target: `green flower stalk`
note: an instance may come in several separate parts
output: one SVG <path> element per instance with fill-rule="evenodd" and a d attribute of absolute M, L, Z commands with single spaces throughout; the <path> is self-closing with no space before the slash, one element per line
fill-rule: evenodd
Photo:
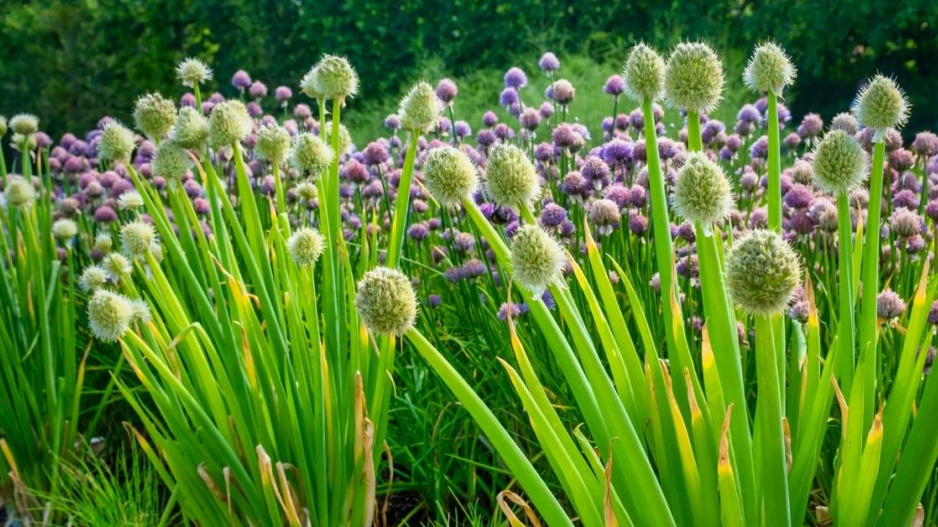
<path fill-rule="evenodd" d="M 103 128 L 97 148 L 98 155 L 101 159 L 114 163 L 129 164 L 135 145 L 135 138 L 133 132 L 117 122 L 110 122 Z"/>
<path fill-rule="evenodd" d="M 398 270 L 384 267 L 378 267 L 366 273 L 358 283 L 355 303 L 362 320 L 368 329 L 374 333 L 401 336 L 412 328 L 416 319 L 417 302 L 415 293 L 409 279 Z"/>
<path fill-rule="evenodd" d="M 562 269 L 566 260 L 565 254 L 558 241 L 540 227 L 536 225 L 528 225 L 521 226 L 512 238 L 511 253 L 512 274 L 514 279 L 521 285 L 529 290 L 533 296 L 537 297 L 543 294 L 550 285 L 560 278 Z"/>
<path fill-rule="evenodd" d="M 489 152 L 486 167 L 487 191 L 495 204 L 515 210 L 519 210 L 531 203 L 537 198 L 541 191 L 540 183 L 534 165 L 525 153 L 515 145 L 499 143 L 493 146 Z"/>
<path fill-rule="evenodd" d="M 159 143 L 163 137 L 169 133 L 175 123 L 176 117 L 176 110 L 173 102 L 164 98 L 158 92 L 141 96 L 135 105 L 134 116 L 137 127 L 149 138 Z"/>
<path fill-rule="evenodd" d="M 475 166 L 466 153 L 459 149 L 451 147 L 441 147 L 430 150 L 423 165 L 423 170 L 427 189 L 436 200 L 444 205 L 456 205 L 464 198 L 470 196 L 475 192 L 478 185 L 478 174 Z"/>

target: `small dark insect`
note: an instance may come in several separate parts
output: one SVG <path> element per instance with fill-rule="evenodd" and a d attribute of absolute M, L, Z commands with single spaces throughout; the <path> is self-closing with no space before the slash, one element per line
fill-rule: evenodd
<path fill-rule="evenodd" d="M 490 218 L 493 223 L 499 225 L 503 225 L 508 223 L 511 219 L 511 214 L 509 210 L 500 206 L 496 206 Z"/>

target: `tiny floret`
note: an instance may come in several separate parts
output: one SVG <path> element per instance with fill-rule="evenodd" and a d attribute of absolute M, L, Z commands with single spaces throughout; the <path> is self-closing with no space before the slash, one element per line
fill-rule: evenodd
<path fill-rule="evenodd" d="M 432 86 L 425 82 L 420 82 L 412 88 L 410 92 L 404 97 L 400 104 L 399 113 L 403 128 L 419 133 L 427 133 L 433 131 L 437 125 L 441 113 L 443 109 L 442 102 L 438 99 Z"/>
<path fill-rule="evenodd" d="M 319 136 L 309 133 L 303 133 L 298 136 L 294 145 L 291 150 L 290 159 L 291 163 L 296 169 L 309 174 L 315 177 L 321 174 L 329 165 L 332 161 L 334 154 L 332 150 Z"/>
<path fill-rule="evenodd" d="M 514 209 L 518 209 L 536 199 L 540 191 L 540 183 L 534 166 L 525 153 L 515 145 L 499 143 L 493 146 L 488 155 L 486 170 L 488 193 L 496 204 Z"/>
<path fill-rule="evenodd" d="M 661 56 L 653 48 L 641 43 L 632 47 L 627 58 L 623 74 L 625 81 L 625 90 L 629 97 L 639 102 L 646 100 L 654 101 L 660 98 L 664 87 L 666 66 Z"/>
<path fill-rule="evenodd" d="M 726 257 L 726 286 L 733 300 L 748 313 L 755 315 L 773 315 L 786 311 L 800 280 L 801 270 L 798 256 L 779 234 L 766 230 L 753 230 L 735 242 Z"/>
<path fill-rule="evenodd" d="M 524 225 L 518 229 L 512 239 L 511 254 L 512 271 L 514 279 L 521 285 L 530 291 L 532 295 L 539 296 L 560 277 L 566 260 L 565 255 L 558 241 L 540 227 L 535 225 Z"/>
<path fill-rule="evenodd" d="M 151 167 L 152 173 L 157 176 L 162 177 L 168 180 L 177 180 L 184 176 L 192 165 L 192 161 L 187 152 L 173 141 L 164 141 L 157 149 L 152 162 Z"/>
<path fill-rule="evenodd" d="M 366 273 L 358 283 L 355 304 L 365 326 L 374 333 L 381 334 L 402 335 L 413 327 L 417 312 L 417 299 L 410 281 L 404 274 L 397 270 L 384 267 L 378 267 Z"/>
<path fill-rule="evenodd" d="M 181 80 L 184 86 L 192 87 L 212 79 L 212 70 L 203 62 L 196 58 L 185 58 L 176 68 L 177 77 Z"/>
<path fill-rule="evenodd" d="M 134 118 L 138 128 L 150 139 L 158 139 L 169 133 L 175 123 L 176 117 L 176 110 L 173 101 L 163 98 L 158 92 L 141 96 L 137 101 L 134 112 Z"/>
<path fill-rule="evenodd" d="M 16 134 L 24 136 L 32 135 L 38 132 L 39 120 L 35 115 L 22 113 L 14 116 L 9 120 L 9 128 Z"/>
<path fill-rule="evenodd" d="M 329 99 L 336 99 L 342 102 L 349 97 L 353 97 L 358 93 L 359 79 L 358 74 L 345 57 L 330 55 L 324 55 L 315 68 L 317 74 L 312 77 L 315 92 Z"/>
<path fill-rule="evenodd" d="M 170 133 L 170 139 L 181 147 L 189 149 L 199 149 L 207 140 L 209 136 L 209 120 L 198 110 L 191 107 L 184 107 L 179 110 L 176 122 Z"/>
<path fill-rule="evenodd" d="M 112 121 L 107 124 L 103 129 L 97 147 L 97 151 L 100 158 L 114 162 L 127 163 L 130 161 L 133 150 L 135 146 L 135 138 L 134 133 L 119 123 Z"/>
<path fill-rule="evenodd" d="M 717 55 L 707 44 L 700 42 L 686 42 L 677 45 L 671 55 L 666 67 L 664 89 L 666 99 L 673 108 L 683 108 L 690 111 L 705 113 L 715 109 L 721 97 L 724 81 L 722 65 Z"/>
<path fill-rule="evenodd" d="M 321 236 L 317 230 L 307 227 L 298 230 L 291 235 L 287 241 L 287 248 L 294 261 L 300 266 L 312 265 L 318 260 L 322 253 L 323 249 L 323 241 Z"/>
<path fill-rule="evenodd" d="M 672 204 L 677 215 L 688 221 L 701 224 L 706 231 L 711 225 L 721 223 L 729 214 L 733 207 L 732 188 L 725 174 L 720 166 L 709 159 L 707 155 L 699 152 L 688 153 L 685 162 L 678 172 L 672 193 Z"/>
<path fill-rule="evenodd" d="M 99 340 L 106 342 L 113 342 L 118 340 L 128 329 L 134 318 L 134 310 L 130 300 L 123 296 L 103 289 L 97 289 L 88 303 L 88 312 L 89 324 L 92 334 Z"/>
<path fill-rule="evenodd" d="M 889 128 L 899 128 L 905 124 L 909 116 L 910 106 L 903 92 L 893 79 L 877 74 L 859 94 L 858 99 L 853 109 L 855 117 L 863 125 L 879 131 L 884 131 Z"/>
<path fill-rule="evenodd" d="M 228 100 L 215 105 L 210 116 L 210 138 L 214 147 L 228 146 L 245 138 L 250 134 L 252 127 L 252 122 L 245 106 L 240 100 Z"/>
<path fill-rule="evenodd" d="M 33 202 L 36 195 L 35 189 L 30 181 L 20 176 L 13 176 L 8 179 L 7 185 L 4 191 L 6 201 L 9 206 L 18 207 L 23 207 Z"/>
<path fill-rule="evenodd" d="M 136 221 L 123 225 L 120 230 L 120 239 L 124 252 L 130 257 L 136 259 L 144 257 L 150 249 L 156 238 L 156 232 L 152 225 L 141 221 Z"/>
<path fill-rule="evenodd" d="M 256 134 L 256 138 L 255 151 L 260 158 L 269 160 L 274 164 L 279 165 L 283 160 L 290 146 L 291 140 L 289 132 L 283 127 L 274 125 L 260 127 Z"/>
<path fill-rule="evenodd" d="M 867 155 L 860 144 L 853 136 L 842 130 L 832 130 L 825 135 L 814 151 L 813 170 L 815 184 L 822 190 L 834 195 L 842 193 L 848 193 L 862 184 L 866 178 L 868 167 Z"/>
<path fill-rule="evenodd" d="M 757 46 L 743 73 L 743 79 L 746 85 L 753 91 L 759 93 L 771 92 L 776 95 L 781 95 L 785 87 L 789 86 L 795 81 L 796 69 L 783 49 L 772 41 Z"/>
<path fill-rule="evenodd" d="M 475 192 L 478 184 L 478 178 L 475 166 L 467 154 L 456 148 L 446 147 L 432 149 L 428 154 L 423 169 L 427 188 L 434 197 L 442 204 L 451 204 L 458 203 L 462 198 L 470 196 Z"/>

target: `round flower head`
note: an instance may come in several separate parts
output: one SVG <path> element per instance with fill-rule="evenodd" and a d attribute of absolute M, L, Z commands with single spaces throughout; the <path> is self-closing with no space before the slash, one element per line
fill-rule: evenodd
<path fill-rule="evenodd" d="M 309 97 L 313 99 L 318 99 L 323 95 L 316 89 L 316 78 L 319 73 L 318 64 L 312 67 L 303 77 L 300 82 L 301 91 Z"/>
<path fill-rule="evenodd" d="M 539 226 L 527 224 L 518 229 L 512 239 L 511 252 L 512 273 L 515 280 L 534 295 L 539 296 L 554 282 L 560 277 L 564 266 L 566 262 L 566 258 L 560 244 L 549 234 Z"/>
<path fill-rule="evenodd" d="M 733 300 L 747 312 L 756 315 L 773 315 L 785 311 L 800 281 L 801 269 L 797 255 L 778 233 L 766 230 L 753 230 L 735 242 L 726 257 L 726 286 Z"/>
<path fill-rule="evenodd" d="M 128 329 L 134 317 L 134 310 L 130 301 L 125 296 L 99 288 L 88 302 L 88 312 L 89 324 L 92 334 L 98 339 L 105 342 L 113 342 L 118 340 Z"/>
<path fill-rule="evenodd" d="M 284 128 L 280 126 L 270 125 L 272 126 L 264 126 L 259 129 L 256 135 L 255 151 L 259 158 L 270 160 L 274 164 L 279 165 L 283 160 L 290 146 L 291 140 L 289 132 Z"/>
<path fill-rule="evenodd" d="M 693 223 L 699 223 L 707 230 L 712 224 L 722 222 L 729 214 L 733 206 L 732 188 L 721 167 L 709 159 L 706 154 L 698 152 L 688 153 L 685 162 L 678 172 L 672 193 L 672 204 L 675 211 L 682 218 Z"/>
<path fill-rule="evenodd" d="M 78 233 L 78 228 L 75 222 L 69 219 L 59 219 L 53 223 L 51 228 L 53 236 L 57 239 L 64 241 L 72 240 Z"/>
<path fill-rule="evenodd" d="M 176 68 L 177 77 L 181 80 L 184 86 L 190 87 L 194 87 L 207 81 L 212 79 L 212 70 L 203 62 L 196 58 L 185 58 Z"/>
<path fill-rule="evenodd" d="M 183 177 L 193 164 L 188 152 L 172 141 L 164 141 L 157 149 L 151 164 L 151 170 L 153 175 L 162 177 L 168 180 L 177 180 Z"/>
<path fill-rule="evenodd" d="M 158 139 L 169 133 L 176 120 L 176 112 L 174 103 L 170 100 L 164 98 L 158 93 L 143 95 L 137 101 L 134 112 L 134 118 L 138 128 L 150 139 Z"/>
<path fill-rule="evenodd" d="M 848 193 L 862 184 L 866 177 L 868 168 L 867 154 L 859 143 L 853 136 L 842 130 L 832 130 L 825 135 L 814 151 L 813 167 L 814 179 L 815 184 L 824 191 L 836 195 L 842 193 Z"/>
<path fill-rule="evenodd" d="M 329 165 L 332 161 L 334 154 L 332 150 L 319 136 L 309 133 L 303 133 L 298 136 L 290 152 L 290 159 L 291 163 L 294 167 L 302 172 L 307 173 L 315 177 L 322 173 Z"/>
<path fill-rule="evenodd" d="M 525 153 L 515 145 L 498 143 L 489 150 L 486 169 L 488 192 L 496 204 L 516 209 L 534 200 L 540 192 L 540 183 L 534 166 Z"/>
<path fill-rule="evenodd" d="M 647 45 L 641 43 L 632 47 L 627 58 L 623 74 L 625 81 L 625 90 L 629 97 L 639 102 L 647 99 L 653 101 L 660 98 L 664 85 L 666 67 L 664 61 L 656 51 Z"/>
<path fill-rule="evenodd" d="M 882 319 L 888 320 L 897 318 L 903 314 L 906 310 L 907 306 L 900 296 L 892 290 L 888 288 L 877 296 L 877 316 Z"/>
<path fill-rule="evenodd" d="M 176 122 L 170 133 L 170 139 L 181 147 L 189 149 L 199 149 L 207 140 L 209 136 L 209 122 L 200 111 L 190 107 L 184 107 L 179 110 Z"/>
<path fill-rule="evenodd" d="M 670 57 L 666 66 L 664 86 L 665 96 L 671 106 L 705 114 L 714 109 L 720 100 L 724 82 L 722 66 L 718 56 L 707 44 L 686 42 L 677 45 Z"/>
<path fill-rule="evenodd" d="M 20 176 L 14 176 L 9 178 L 6 188 L 4 190 L 5 198 L 8 205 L 15 207 L 23 207 L 33 202 L 35 198 L 36 192 L 31 182 Z"/>
<path fill-rule="evenodd" d="M 795 81 L 796 69 L 783 49 L 772 41 L 757 46 L 743 73 L 743 79 L 746 85 L 753 91 L 759 93 L 771 92 L 776 95 L 780 95 L 786 86 L 790 85 Z"/>
<path fill-rule="evenodd" d="M 442 112 L 442 103 L 437 97 L 431 85 L 425 82 L 420 82 L 401 100 L 399 111 L 402 127 L 408 130 L 420 133 L 427 133 L 433 131 L 437 125 L 439 117 Z"/>
<path fill-rule="evenodd" d="M 136 191 L 129 191 L 122 193 L 118 199 L 118 208 L 121 210 L 133 210 L 144 206 L 144 202 L 142 196 Z"/>
<path fill-rule="evenodd" d="M 458 93 L 458 88 L 455 82 L 447 77 L 439 81 L 436 88 L 437 97 L 445 104 L 451 104 Z"/>
<path fill-rule="evenodd" d="M 470 196 L 475 192 L 478 182 L 476 168 L 466 153 L 456 148 L 448 147 L 441 147 L 430 150 L 424 163 L 423 168 L 427 190 L 442 204 L 459 203 L 462 198 Z"/>
<path fill-rule="evenodd" d="M 836 115 L 831 121 L 830 130 L 841 130 L 852 136 L 856 134 L 858 130 L 858 124 L 856 119 L 852 114 L 844 112 Z"/>
<path fill-rule="evenodd" d="M 315 92 L 329 99 L 335 99 L 343 103 L 346 98 L 355 96 L 358 91 L 359 79 L 356 72 L 346 58 L 325 54 L 315 68 L 317 73 L 312 77 Z"/>
<path fill-rule="evenodd" d="M 125 253 L 130 257 L 136 259 L 144 257 L 155 240 L 156 233 L 152 225 L 139 221 L 135 221 L 124 225 L 120 228 L 120 240 Z"/>
<path fill-rule="evenodd" d="M 551 98 L 557 103 L 563 106 L 567 106 L 573 101 L 576 92 L 575 88 L 571 82 L 565 79 L 558 79 L 551 84 L 548 88 L 550 92 L 549 98 Z"/>
<path fill-rule="evenodd" d="M 26 136 L 34 134 L 38 131 L 39 120 L 35 115 L 29 114 L 17 114 L 9 120 L 9 128 L 16 134 Z"/>
<path fill-rule="evenodd" d="M 313 265 L 319 258 L 323 250 L 323 241 L 318 231 L 312 228 L 304 227 L 292 234 L 287 241 L 287 247 L 290 254 L 294 261 L 300 266 Z"/>
<path fill-rule="evenodd" d="M 135 137 L 132 131 L 120 124 L 112 121 L 105 125 L 101 133 L 99 141 L 97 143 L 97 153 L 100 158 L 114 162 L 129 163 L 135 144 Z"/>
<path fill-rule="evenodd" d="M 854 114 L 858 121 L 863 125 L 879 131 L 884 131 L 889 128 L 898 128 L 905 124 L 909 115 L 910 106 L 903 92 L 893 80 L 881 75 L 876 75 L 860 93 L 853 109 Z"/>
<path fill-rule="evenodd" d="M 113 282 L 116 282 L 122 278 L 128 276 L 132 273 L 133 267 L 129 260 L 121 254 L 116 252 L 111 252 L 106 255 L 102 262 L 102 266 L 108 274 L 109 279 Z"/>
<path fill-rule="evenodd" d="M 384 267 L 378 267 L 366 273 L 358 283 L 355 304 L 365 326 L 374 333 L 383 334 L 401 335 L 413 327 L 417 312 L 417 299 L 410 281 L 404 274 L 397 270 Z"/>
<path fill-rule="evenodd" d="M 210 116 L 210 136 L 212 145 L 216 147 L 227 146 L 242 140 L 251 133 L 252 122 L 244 104 L 237 100 L 228 100 L 215 105 Z"/>
<path fill-rule="evenodd" d="M 100 267 L 95 265 L 86 267 L 79 278 L 78 284 L 80 289 L 87 293 L 91 293 L 101 288 L 106 284 L 108 277 L 106 271 Z"/>
<path fill-rule="evenodd" d="M 340 123 L 339 125 L 338 142 L 338 149 L 337 151 L 340 156 L 351 152 L 353 146 L 350 134 L 346 126 Z M 326 122 L 326 128 L 324 136 L 325 141 L 331 146 L 333 145 L 332 137 L 333 123 L 331 120 Z"/>

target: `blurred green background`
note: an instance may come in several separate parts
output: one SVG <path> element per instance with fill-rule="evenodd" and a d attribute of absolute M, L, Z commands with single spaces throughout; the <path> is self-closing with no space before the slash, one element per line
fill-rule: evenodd
<path fill-rule="evenodd" d="M 361 94 L 349 104 L 348 121 L 359 145 L 380 133 L 383 116 L 396 110 L 398 99 L 415 80 L 452 76 L 460 85 L 456 115 L 477 128 L 482 111 L 497 107 L 503 72 L 514 64 L 526 70 L 532 83 L 523 94 L 527 102 L 541 102 L 545 80 L 536 66 L 542 51 L 555 51 L 563 63 L 560 75 L 574 82 L 579 92 L 571 110 L 595 131 L 602 117 L 612 112 L 612 101 L 601 92 L 603 80 L 619 71 L 629 45 L 643 39 L 664 51 L 681 39 L 706 39 L 722 54 L 727 72 L 726 100 L 716 115 L 731 123 L 741 102 L 755 98 L 743 91 L 740 74 L 753 44 L 771 37 L 788 49 L 800 71 L 796 85 L 786 96 L 796 120 L 809 111 L 819 111 L 826 120 L 849 107 L 860 81 L 877 72 L 894 75 L 910 96 L 914 109 L 907 133 L 935 128 L 938 121 L 938 2 L 923 0 L 877 2 L 858 0 L 749 2 L 737 0 L 684 1 L 406 0 L 41 0 L 0 0 L 0 115 L 29 111 L 42 118 L 42 128 L 56 138 L 65 131 L 85 132 L 106 114 L 129 122 L 134 99 L 150 90 L 177 98 L 184 90 L 174 77 L 174 66 L 185 56 L 199 56 L 213 67 L 217 76 L 208 89 L 234 96 L 230 76 L 241 67 L 273 89 L 282 83 L 294 89 L 296 102 L 303 99 L 297 87 L 300 78 L 324 51 L 346 55 L 362 75 Z M 271 96 L 266 108 L 275 107 Z"/>

